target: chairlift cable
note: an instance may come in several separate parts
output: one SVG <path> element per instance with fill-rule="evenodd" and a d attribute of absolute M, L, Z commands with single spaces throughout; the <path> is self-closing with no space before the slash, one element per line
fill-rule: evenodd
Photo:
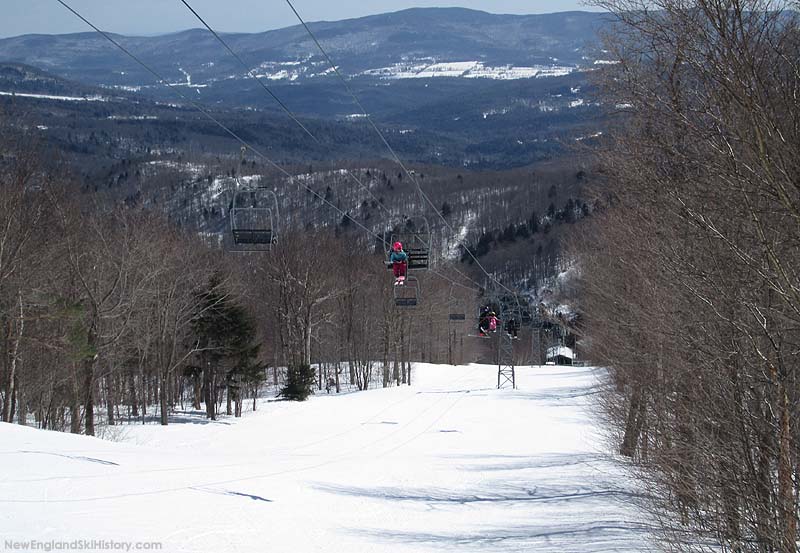
<path fill-rule="evenodd" d="M 328 62 L 332 70 L 343 84 L 346 90 L 369 123 L 372 128 L 378 135 L 397 163 L 415 184 L 419 193 L 422 193 L 418 183 L 391 146 L 388 141 L 368 113 L 333 61 L 294 6 L 290 0 L 285 0 L 301 24 L 305 29 L 324 57 Z"/>
<path fill-rule="evenodd" d="M 278 104 L 290 119 L 295 123 L 318 145 L 322 146 L 326 145 L 313 134 L 285 104 L 244 61 L 229 45 L 191 5 L 185 0 L 180 0 L 184 5 L 240 64 L 251 78 L 255 79 L 259 84 Z M 391 213 L 359 178 L 349 170 L 345 169 L 346 173 L 370 195 L 380 208 L 384 209 L 391 217 Z"/>
<path fill-rule="evenodd" d="M 251 70 L 244 61 L 231 47 L 190 4 L 187 0 L 180 0 L 181 2 L 240 64 L 251 78 L 255 79 L 259 84 L 280 106 L 287 115 L 307 134 L 319 145 L 324 145 L 309 129 L 305 127 L 291 111 L 263 81 L 260 77 Z M 391 218 L 392 214 L 361 180 L 349 170 L 345 169 L 346 173 L 366 191 L 376 202 Z M 479 290 L 480 286 L 462 272 L 455 269 L 460 275 L 477 285 Z M 328 62 L 332 64 L 331 59 L 317 42 Z M 423 198 L 424 194 L 415 179 L 412 179 Z M 439 274 L 440 278 L 445 278 L 453 284 L 464 286 L 451 280 L 443 275 Z M 383 138 L 387 146 L 391 151 L 391 145 Z M 405 166 L 400 162 L 402 168 L 409 173 Z M 355 97 L 352 91 L 348 89 L 349 93 Z M 359 106 L 363 112 L 363 107 L 359 102 Z M 290 5 L 299 17 L 294 7 Z M 338 71 L 334 65 L 334 70 Z M 374 122 L 370 122 L 374 127 Z"/>
<path fill-rule="evenodd" d="M 249 75 L 257 81 L 261 86 L 278 104 L 287 115 L 311 138 L 320 145 L 320 142 L 315 135 L 302 124 L 299 120 L 289 109 L 280 98 L 278 98 L 248 66 L 242 59 L 221 37 L 197 12 L 186 0 L 180 0 L 186 7 L 205 27 L 227 50 L 245 69 Z"/>
<path fill-rule="evenodd" d="M 431 273 L 432 273 L 447 281 L 451 283 L 451 285 L 458 286 L 472 292 L 480 292 L 480 288 L 476 288 L 466 285 L 460 283 L 435 270 L 431 269 Z"/>
<path fill-rule="evenodd" d="M 360 110 L 389 151 L 394 159 L 416 186 L 418 192 L 455 236 L 455 229 L 451 226 L 422 189 L 418 181 L 405 165 L 375 123 L 341 73 L 338 68 L 294 6 L 291 0 L 285 0 L 299 21 L 328 62 L 332 70 L 337 76 Z M 465 250 L 487 277 L 512 294 L 517 294 L 506 286 L 487 271 L 468 247 L 464 246 Z"/>
<path fill-rule="evenodd" d="M 218 119 L 201 104 L 185 95 L 156 71 L 114 39 L 107 33 L 103 31 L 74 9 L 63 0 L 55 0 L 123 52 L 156 78 L 158 82 L 165 85 L 183 100 L 194 107 L 238 142 L 294 182 L 295 177 L 255 147 L 242 138 Z M 365 231 L 384 243 L 384 238 L 372 231 L 348 214 L 337 207 L 307 185 L 301 183 L 301 186 Z"/>
<path fill-rule="evenodd" d="M 483 288 L 480 284 L 463 272 L 458 269 L 457 267 L 453 266 L 449 268 L 454 271 L 460 275 L 460 276 L 469 281 L 473 283 L 479 290 Z"/>
<path fill-rule="evenodd" d="M 191 105 L 243 146 L 288 178 L 293 182 L 295 177 L 255 147 L 245 140 L 214 116 L 206 107 L 182 93 L 176 86 L 171 84 L 159 73 L 126 48 L 107 33 L 102 30 L 73 8 L 64 0 L 56 0 L 57 2 L 143 68 L 147 72 L 154 76 L 159 84 L 163 84 L 184 101 Z M 378 239 L 382 243 L 386 242 L 384 237 L 377 234 L 343 211 L 308 186 L 301 182 L 301 186 L 337 212 L 354 223 L 368 234 Z M 456 285 L 464 286 L 442 275 L 438 275 Z"/>

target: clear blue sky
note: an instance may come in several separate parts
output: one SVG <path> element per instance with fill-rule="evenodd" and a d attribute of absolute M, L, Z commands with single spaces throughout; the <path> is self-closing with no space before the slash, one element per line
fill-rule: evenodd
<path fill-rule="evenodd" d="M 591 9 L 580 0 L 391 0 L 292 0 L 295 6 L 306 21 L 337 20 L 394 11 L 414 7 L 444 7 L 456 6 L 486 11 L 492 13 L 529 14 Z M 198 23 L 179 0 L 64 0 L 102 29 L 123 34 L 140 35 L 165 33 L 197 27 Z M 223 31 L 255 32 L 295 25 L 296 21 L 285 0 L 187 0 L 213 26 Z M 0 38 L 31 33 L 55 34 L 86 31 L 87 27 L 55 0 L 0 0 L 3 5 L 0 20 Z"/>

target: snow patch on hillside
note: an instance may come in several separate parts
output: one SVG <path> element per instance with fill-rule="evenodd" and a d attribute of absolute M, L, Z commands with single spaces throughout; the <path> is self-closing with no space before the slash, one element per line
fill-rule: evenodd
<path fill-rule="evenodd" d="M 128 116 L 120 115 L 110 115 L 105 118 L 109 120 L 131 121 L 154 120 L 159 119 L 158 116 L 152 115 L 132 115 Z"/>
<path fill-rule="evenodd" d="M 186 71 L 183 68 L 179 67 L 179 71 L 185 76 L 186 80 L 185 82 L 181 82 L 171 83 L 170 86 L 185 86 L 188 88 L 196 88 L 194 89 L 204 88 L 208 87 L 208 84 L 192 84 L 192 76 Z"/>
<path fill-rule="evenodd" d="M 597 132 L 575 138 L 574 140 L 577 141 L 583 141 L 595 138 L 597 138 L 603 135 L 603 131 L 597 131 Z"/>
<path fill-rule="evenodd" d="M 470 229 L 477 219 L 477 213 L 473 211 L 467 211 L 463 224 L 460 227 L 448 247 L 445 257 L 452 260 L 458 259 L 461 253 L 461 245 L 465 243 Z"/>
<path fill-rule="evenodd" d="M 424 61 L 414 60 L 415 61 L 397 63 L 391 66 L 364 71 L 359 75 L 377 77 L 383 79 L 411 79 L 444 77 L 455 78 L 477 78 L 503 80 L 513 80 L 567 75 L 578 69 L 572 66 L 540 65 L 528 67 L 519 67 L 510 65 L 502 66 L 487 66 L 480 61 L 440 62 L 429 63 Z"/>
<path fill-rule="evenodd" d="M 308 59 L 300 61 L 265 61 L 258 65 L 252 72 L 257 78 L 275 81 L 285 81 L 294 82 L 301 78 L 311 78 L 328 76 L 334 73 L 334 68 L 330 67 L 325 61 L 319 61 L 313 62 Z M 334 67 L 338 70 L 338 65 Z M 245 77 L 249 78 L 249 74 Z"/>
<path fill-rule="evenodd" d="M 129 85 L 111 85 L 101 84 L 100 86 L 103 88 L 126 91 L 127 92 L 140 92 L 144 87 L 140 85 L 133 86 Z"/>
<path fill-rule="evenodd" d="M 5 96 L 29 98 L 50 100 L 80 102 L 108 102 L 109 98 L 97 95 L 85 96 L 80 97 L 29 93 L 24 93 L 4 91 L 0 91 L 0 96 Z"/>

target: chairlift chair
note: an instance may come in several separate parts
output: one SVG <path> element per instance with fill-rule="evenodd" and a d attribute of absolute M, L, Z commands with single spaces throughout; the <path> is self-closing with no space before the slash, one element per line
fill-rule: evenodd
<path fill-rule="evenodd" d="M 278 202 L 276 194 L 271 190 L 265 187 L 247 188 L 241 187 L 237 178 L 237 186 L 234 192 L 230 213 L 230 218 L 232 241 L 232 251 L 244 252 L 251 251 L 269 251 L 272 245 L 277 243 L 278 237 L 276 222 L 278 215 Z"/>
<path fill-rule="evenodd" d="M 400 307 L 416 307 L 420 300 L 420 291 L 419 282 L 417 278 L 413 276 L 406 276 L 402 285 L 397 285 L 393 287 L 393 295 L 395 306 Z"/>
<path fill-rule="evenodd" d="M 534 325 L 534 321 L 535 319 L 533 310 L 530 306 L 529 302 L 525 301 L 521 307 L 521 311 L 520 324 L 523 326 L 529 327 Z"/>
<path fill-rule="evenodd" d="M 406 223 L 407 230 L 400 231 L 391 233 L 390 239 L 387 243 L 391 245 L 398 241 L 403 244 L 403 251 L 408 255 L 407 270 L 428 270 L 430 263 L 430 256 L 432 240 L 432 233 L 429 225 L 427 221 L 424 217 L 414 217 L 408 219 Z"/>
<path fill-rule="evenodd" d="M 466 322 L 466 313 L 464 307 L 463 302 L 456 298 L 453 292 L 453 285 L 451 284 L 447 305 L 448 305 L 448 321 L 452 324 Z"/>

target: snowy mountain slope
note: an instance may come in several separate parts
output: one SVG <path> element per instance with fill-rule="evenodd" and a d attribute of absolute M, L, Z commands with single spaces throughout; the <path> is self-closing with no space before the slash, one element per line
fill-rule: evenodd
<path fill-rule="evenodd" d="M 586 84 L 586 76 L 605 55 L 598 47 L 599 32 L 611 24 L 607 14 L 570 12 L 541 15 L 500 15 L 458 8 L 421 8 L 354 19 L 309 24 L 371 115 L 400 116 L 407 111 L 460 97 L 462 106 L 515 94 L 515 101 L 540 101 L 549 94 L 545 89 L 562 89 Z M 151 75 L 96 34 L 29 35 L 0 39 L 0 62 L 25 63 L 83 84 L 118 92 L 136 92 L 165 101 L 176 102 L 175 90 L 181 90 L 207 105 L 254 109 L 275 110 L 278 106 L 250 76 L 255 73 L 294 111 L 302 115 L 340 118 L 354 112 L 353 101 L 301 25 L 260 33 L 224 33 L 226 41 L 245 63 L 245 69 L 203 28 L 152 37 L 114 37 L 167 79 L 173 90 L 155 82 Z M 445 119 L 464 116 L 449 109 L 442 113 Z M 430 112 L 421 121 L 431 120 Z"/>
<path fill-rule="evenodd" d="M 124 444 L 6 425 L 0 426 L 0 532 L 6 540 L 60 542 L 80 539 L 162 543 L 164 551 L 186 552 L 269 551 L 341 551 L 432 552 L 446 548 L 470 551 L 637 552 L 649 550 L 647 525 L 631 504 L 632 484 L 617 459 L 605 454 L 591 415 L 591 397 L 597 385 L 593 371 L 587 368 L 519 367 L 518 390 L 495 390 L 496 367 L 479 365 L 462 367 L 414 365 L 414 386 L 335 396 L 322 395 L 304 403 L 266 402 L 244 419 L 205 423 L 123 427 Z"/>
<path fill-rule="evenodd" d="M 609 25 L 610 19 L 601 13 L 571 12 L 542 15 L 500 15 L 459 8 L 418 8 L 348 20 L 310 23 L 310 27 L 345 74 L 352 75 L 402 62 L 415 60 L 445 62 L 480 60 L 490 66 L 524 66 L 533 64 L 590 65 L 598 54 L 595 44 L 598 30 Z M 0 40 L 0 60 L 22 62 L 63 73 L 68 72 L 74 79 L 98 84 L 134 86 L 151 83 L 152 79 L 138 67 L 120 58 L 99 35 L 87 33 L 55 36 L 27 35 Z M 205 30 L 193 29 L 154 37 L 114 37 L 172 80 L 200 84 L 246 78 L 246 73 Z M 226 39 L 251 67 L 268 78 L 276 80 L 310 79 L 329 75 L 328 66 L 303 27 L 297 25 L 262 33 L 224 33 Z"/>

